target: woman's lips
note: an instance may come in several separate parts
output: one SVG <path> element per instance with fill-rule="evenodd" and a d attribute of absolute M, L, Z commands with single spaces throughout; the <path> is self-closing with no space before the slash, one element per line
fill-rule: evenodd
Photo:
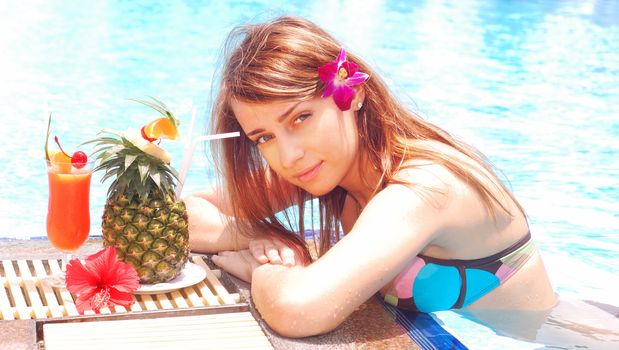
<path fill-rule="evenodd" d="M 323 163 L 322 161 L 320 162 L 314 166 L 294 176 L 296 178 L 303 182 L 307 182 L 311 180 L 317 175 L 320 170 Z"/>

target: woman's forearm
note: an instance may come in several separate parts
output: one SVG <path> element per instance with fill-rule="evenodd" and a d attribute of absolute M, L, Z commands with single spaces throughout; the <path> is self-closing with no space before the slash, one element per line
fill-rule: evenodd
<path fill-rule="evenodd" d="M 301 337 L 307 334 L 298 334 L 293 327 L 296 322 L 294 314 L 298 315 L 302 313 L 299 297 L 289 285 L 290 275 L 293 268 L 280 265 L 264 264 L 255 269 L 252 274 L 251 289 L 252 298 L 256 306 L 262 317 L 272 329 L 281 335 L 289 337 Z M 297 270 L 301 267 L 295 267 Z"/>
<path fill-rule="evenodd" d="M 348 316 L 337 312 L 337 305 L 333 305 L 327 298 L 321 298 L 319 285 L 310 286 L 307 267 L 300 266 L 288 267 L 281 265 L 265 264 L 258 267 L 253 271 L 251 287 L 252 298 L 258 310 L 263 318 L 272 329 L 281 335 L 294 338 L 310 336 L 325 333 L 334 329 Z"/>

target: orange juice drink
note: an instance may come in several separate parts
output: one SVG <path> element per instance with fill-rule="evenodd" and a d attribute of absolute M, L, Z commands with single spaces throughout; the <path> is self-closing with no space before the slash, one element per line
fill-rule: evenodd
<path fill-rule="evenodd" d="M 89 194 L 92 171 L 91 165 L 77 170 L 68 163 L 58 163 L 48 162 L 49 197 L 47 219 L 47 237 L 54 247 L 65 252 L 71 252 L 76 250 L 84 243 L 88 236 L 90 228 Z"/>

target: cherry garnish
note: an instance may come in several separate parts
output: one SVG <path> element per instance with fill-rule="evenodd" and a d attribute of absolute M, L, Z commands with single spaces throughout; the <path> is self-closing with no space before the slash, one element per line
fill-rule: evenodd
<path fill-rule="evenodd" d="M 86 165 L 87 161 L 87 156 L 84 152 L 80 151 L 75 151 L 77 152 L 74 152 L 71 158 L 71 162 L 74 167 L 78 169 L 82 168 Z"/>
<path fill-rule="evenodd" d="M 78 151 L 74 152 L 72 156 L 69 156 L 62 148 L 59 142 L 59 140 L 57 136 L 55 136 L 54 139 L 56 143 L 60 149 L 62 153 L 66 155 L 67 157 L 71 158 L 71 162 L 74 167 L 78 169 L 82 168 L 86 165 L 87 161 L 87 156 L 84 152 L 80 151 Z"/>

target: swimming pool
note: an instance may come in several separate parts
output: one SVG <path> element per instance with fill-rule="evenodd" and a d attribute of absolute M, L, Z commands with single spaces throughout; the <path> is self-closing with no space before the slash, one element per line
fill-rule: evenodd
<path fill-rule="evenodd" d="M 619 1 L 473 1 L 436 1 L 398 2 L 366 1 L 362 7 L 353 2 L 296 2 L 238 1 L 227 3 L 176 2 L 172 4 L 103 1 L 86 3 L 34 2 L 16 4 L 0 3 L 0 13 L 6 13 L 0 25 L 0 141 L 0 184 L 0 238 L 44 237 L 47 186 L 42 159 L 44 128 L 43 104 L 46 100 L 55 117 L 54 131 L 70 149 L 105 127 L 121 130 L 148 121 L 153 115 L 128 99 L 156 96 L 181 111 L 188 111 L 190 102 L 199 109 L 197 130 L 204 130 L 210 82 L 220 46 L 228 30 L 237 23 L 284 14 L 302 15 L 324 26 L 383 73 L 400 97 L 429 119 L 480 149 L 503 171 L 530 218 L 532 233 L 543 255 L 557 293 L 617 305 L 619 262 L 619 78 Z M 501 337 L 453 313 L 438 313 L 437 317 L 466 344 L 476 349 L 491 338 L 489 347 L 535 348 L 532 344 Z M 195 155 L 184 193 L 189 193 L 212 181 L 213 174 L 202 150 Z M 92 213 L 101 212 L 107 186 L 93 182 Z M 167 143 L 179 166 L 182 144 Z M 183 133 L 189 123 L 189 112 L 181 113 Z M 93 214 L 93 225 L 98 226 L 98 215 Z"/>

